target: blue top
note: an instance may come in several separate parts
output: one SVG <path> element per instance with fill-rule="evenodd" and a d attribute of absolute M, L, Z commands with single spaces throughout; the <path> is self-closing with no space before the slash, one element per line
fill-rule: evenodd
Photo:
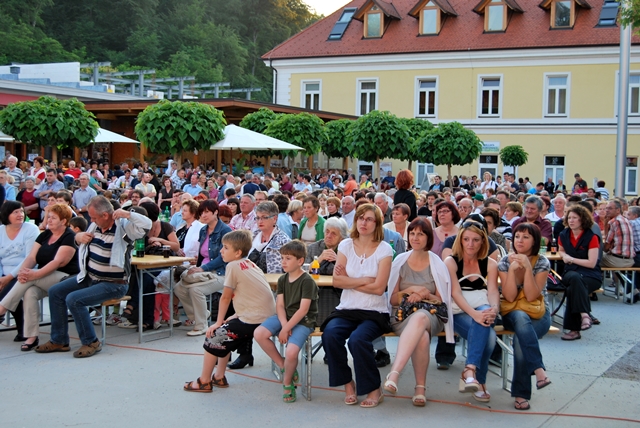
<path fill-rule="evenodd" d="M 286 213 L 280 213 L 278 214 L 277 223 L 277 227 L 287 235 L 291 239 L 293 239 L 292 234 L 292 224 L 291 217 Z"/>
<path fill-rule="evenodd" d="M 5 200 L 15 201 L 16 199 L 16 188 L 12 185 L 8 183 L 4 185 L 5 193 Z"/>
<path fill-rule="evenodd" d="M 52 191 L 54 195 L 60 190 L 64 189 L 64 184 L 56 179 L 53 184 L 49 185 L 49 183 L 45 180 L 41 183 L 39 189 L 35 190 L 34 197 L 40 200 L 40 206 L 43 210 L 47 206 L 47 202 L 46 198 L 41 200 L 41 193 L 47 191 Z"/>
<path fill-rule="evenodd" d="M 222 247 L 222 237 L 226 234 L 232 231 L 230 227 L 221 221 L 218 221 L 213 231 L 209 236 L 208 252 L 210 261 L 206 264 L 199 266 L 205 271 L 210 272 L 214 272 L 221 276 L 225 275 L 226 264 L 223 260 L 220 254 L 220 250 Z M 208 225 L 204 225 L 199 234 L 199 246 L 201 247 L 207 239 L 207 235 Z M 198 263 L 201 263 L 203 258 L 200 254 L 198 258 Z"/>
<path fill-rule="evenodd" d="M 188 184 L 183 187 L 183 191 L 190 194 L 195 197 L 196 196 L 197 196 L 199 192 L 203 190 L 202 187 L 201 187 L 197 184 L 194 186 L 190 185 L 192 184 Z"/>

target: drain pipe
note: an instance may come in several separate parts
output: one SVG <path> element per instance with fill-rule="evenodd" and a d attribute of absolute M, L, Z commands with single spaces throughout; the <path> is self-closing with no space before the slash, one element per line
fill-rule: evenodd
<path fill-rule="evenodd" d="M 278 82 L 277 84 L 278 71 L 272 65 L 272 60 L 273 59 L 269 58 L 270 64 L 269 62 L 269 66 L 272 70 L 273 74 L 273 96 L 272 98 L 273 104 L 277 104 L 277 96 Z"/>

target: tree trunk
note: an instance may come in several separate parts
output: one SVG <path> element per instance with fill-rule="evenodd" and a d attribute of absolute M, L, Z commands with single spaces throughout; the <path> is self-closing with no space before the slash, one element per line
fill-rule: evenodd
<path fill-rule="evenodd" d="M 327 170 L 331 169 L 330 168 L 330 159 L 331 159 L 327 154 Z"/>
<path fill-rule="evenodd" d="M 375 165 L 376 165 L 376 169 L 375 174 L 372 174 L 372 180 L 371 180 L 373 183 L 374 177 L 380 179 L 380 159 L 381 158 L 377 157 Z"/>
<path fill-rule="evenodd" d="M 348 158 L 344 157 L 346 158 L 343 158 L 343 168 L 341 169 L 345 170 L 348 170 Z"/>
<path fill-rule="evenodd" d="M 408 170 L 411 171 L 412 169 L 412 165 L 413 161 L 411 160 L 409 160 L 408 163 Z"/>
<path fill-rule="evenodd" d="M 451 172 L 451 165 L 447 165 L 448 175 L 448 179 L 450 187 L 453 188 L 453 184 Z"/>

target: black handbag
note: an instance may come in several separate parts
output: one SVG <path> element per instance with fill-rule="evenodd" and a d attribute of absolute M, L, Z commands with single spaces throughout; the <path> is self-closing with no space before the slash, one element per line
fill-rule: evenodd
<path fill-rule="evenodd" d="M 407 301 L 409 295 L 404 295 L 396 312 L 395 317 L 397 321 L 402 321 L 407 318 L 414 312 L 418 311 L 420 309 L 424 309 L 433 314 L 434 314 L 444 323 L 448 323 L 448 313 L 447 306 L 444 302 L 440 302 L 428 300 L 421 301 L 412 303 Z"/>
<path fill-rule="evenodd" d="M 267 269 L 266 254 L 263 248 L 263 251 L 258 251 L 254 249 L 248 256 L 249 261 L 250 260 L 257 266 L 265 273 L 267 273 Z"/>

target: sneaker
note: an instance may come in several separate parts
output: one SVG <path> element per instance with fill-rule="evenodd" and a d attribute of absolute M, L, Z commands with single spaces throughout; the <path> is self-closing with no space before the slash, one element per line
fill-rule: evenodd
<path fill-rule="evenodd" d="M 124 318 L 117 314 L 113 314 L 109 315 L 106 321 L 106 324 L 111 326 L 120 324 L 121 323 L 124 321 Z"/>
<path fill-rule="evenodd" d="M 162 327 L 162 323 L 158 321 L 154 322 L 154 327 L 153 325 L 154 330 L 157 330 L 161 328 Z"/>
<path fill-rule="evenodd" d="M 94 318 L 93 317 L 92 323 L 97 326 L 102 324 L 102 316 L 98 316 Z"/>
<path fill-rule="evenodd" d="M 171 320 L 173 327 L 178 327 L 182 325 L 182 322 L 178 320 L 174 319 Z M 160 323 L 167 326 L 169 325 L 169 320 L 161 320 Z"/>
<path fill-rule="evenodd" d="M 125 317 L 122 322 L 117 325 L 117 327 L 122 328 L 129 329 L 133 329 L 137 328 L 137 323 L 134 324 L 127 319 Z"/>

